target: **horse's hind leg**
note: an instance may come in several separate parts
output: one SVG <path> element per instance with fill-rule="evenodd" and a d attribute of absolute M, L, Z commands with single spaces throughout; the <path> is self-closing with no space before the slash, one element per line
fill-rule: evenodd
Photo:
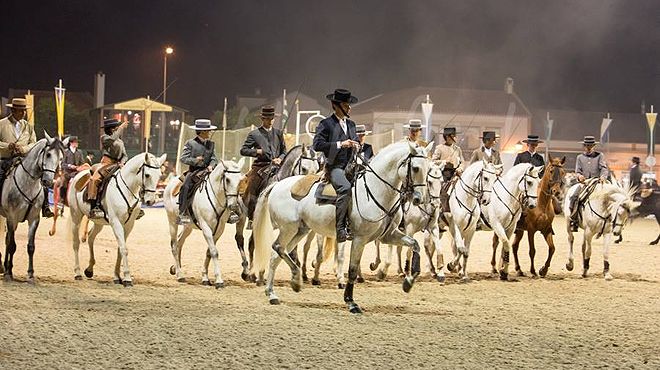
<path fill-rule="evenodd" d="M 566 227 L 568 238 L 569 250 L 568 261 L 566 264 L 566 268 L 568 271 L 572 271 L 574 267 L 574 251 L 573 253 L 574 242 L 575 238 L 571 229 L 570 222 L 568 216 L 564 216 L 567 218 L 566 223 Z"/>
<path fill-rule="evenodd" d="M 182 251 L 185 241 L 192 231 L 192 225 L 185 225 L 182 229 L 180 233 L 177 231 L 178 227 L 177 227 L 176 223 L 170 225 L 171 229 L 173 226 L 174 235 L 174 239 L 170 241 L 171 243 L 171 248 L 174 261 L 174 265 L 170 267 L 170 274 L 175 274 L 178 282 L 182 283 L 185 282 L 185 277 L 182 271 L 181 262 L 181 257 Z"/>
<path fill-rule="evenodd" d="M 585 278 L 588 276 L 588 272 L 590 265 L 591 248 L 591 244 L 593 236 L 592 234 L 585 230 L 584 234 L 584 238 L 582 246 L 583 262 L 583 270 L 582 277 Z"/>
<path fill-rule="evenodd" d="M 324 241 L 326 241 L 324 237 L 319 236 L 317 239 L 317 254 L 315 259 L 315 263 L 313 263 L 314 271 L 314 275 L 312 279 L 312 285 L 317 286 L 321 284 L 320 279 L 320 271 L 321 265 L 323 261 L 323 257 L 325 245 Z"/>
<path fill-rule="evenodd" d="M 530 261 L 530 274 L 534 277 L 538 276 L 537 275 L 535 268 L 535 262 L 534 262 L 536 250 L 535 249 L 534 237 L 534 233 L 528 232 L 527 236 L 528 236 L 529 253 Z"/>
<path fill-rule="evenodd" d="M 16 245 L 14 236 L 15 232 L 15 226 L 7 222 L 6 239 L 6 246 L 4 266 L 4 281 L 13 281 L 13 256 L 16 250 Z"/>
<path fill-rule="evenodd" d="M 27 246 L 28 258 L 29 259 L 28 264 L 28 268 L 27 272 L 28 274 L 27 279 L 28 283 L 34 284 L 34 271 L 33 260 L 35 249 L 35 236 L 37 228 L 38 227 L 40 218 L 37 216 L 34 220 L 29 221 L 28 242 Z"/>
<path fill-rule="evenodd" d="M 496 266 L 496 256 L 497 248 L 499 243 L 499 239 L 497 235 L 498 234 L 493 234 L 492 243 L 492 252 L 491 267 L 492 267 L 491 271 L 494 275 L 498 273 Z"/>
<path fill-rule="evenodd" d="M 86 242 L 88 237 L 88 230 L 89 218 L 85 216 L 83 216 L 82 219 L 80 226 L 82 230 L 83 235 L 81 239 L 81 242 Z"/>
<path fill-rule="evenodd" d="M 393 249 L 394 251 L 394 246 L 390 244 L 386 244 L 387 251 L 385 254 L 385 258 L 383 262 L 382 266 L 377 272 L 377 279 L 380 281 L 384 281 L 387 276 L 389 268 L 391 264 Z"/>
<path fill-rule="evenodd" d="M 307 269 L 307 260 L 309 251 L 311 247 L 312 242 L 316 239 L 315 237 L 316 233 L 312 231 L 311 231 L 306 237 L 303 249 L 302 272 L 302 277 L 304 282 L 308 282 Z"/>
<path fill-rule="evenodd" d="M 377 240 L 374 241 L 376 252 L 376 256 L 374 262 L 371 263 L 370 266 L 369 265 L 371 271 L 375 271 L 377 269 L 381 262 L 380 253 L 380 242 Z"/>
<path fill-rule="evenodd" d="M 88 236 L 89 258 L 89 263 L 88 267 L 84 271 L 84 273 L 87 278 L 92 278 L 94 274 L 93 269 L 95 265 L 94 243 L 97 236 L 103 228 L 103 225 L 94 224 Z"/>
<path fill-rule="evenodd" d="M 539 271 L 539 273 L 541 277 L 545 277 L 547 275 L 555 249 L 552 232 L 551 230 L 546 232 L 544 236 L 546 241 L 548 245 L 548 256 L 546 261 L 544 265 Z"/>
<path fill-rule="evenodd" d="M 405 276 L 404 267 L 402 261 L 402 255 L 401 257 L 402 250 L 402 246 L 397 246 L 396 249 L 397 256 L 398 268 L 397 272 L 400 277 L 401 277 Z"/>
<path fill-rule="evenodd" d="M 290 267 L 292 271 L 292 276 L 291 285 L 295 292 L 299 290 L 302 284 L 302 280 L 299 273 L 300 281 L 298 287 L 294 281 L 293 271 L 298 268 L 290 258 L 286 250 L 286 246 L 300 233 L 300 229 L 292 229 L 286 226 L 279 228 L 279 234 L 272 246 L 273 251 L 271 255 L 270 266 L 268 273 L 265 292 L 268 297 L 271 304 L 279 304 L 280 302 L 278 297 L 274 292 L 274 282 L 276 269 L 280 262 L 284 259 Z M 300 238 L 301 238 L 305 235 L 303 232 Z"/>
<path fill-rule="evenodd" d="M 608 233 L 604 235 L 603 247 L 603 254 L 604 264 L 603 275 L 605 280 L 612 280 L 613 278 L 609 271 L 610 267 L 609 260 L 609 251 L 611 240 L 611 233 Z"/>
<path fill-rule="evenodd" d="M 514 254 L 515 269 L 517 273 L 518 276 L 525 276 L 525 275 L 521 268 L 519 261 L 518 252 L 520 243 L 523 235 L 525 231 L 523 230 L 516 230 L 514 235 L 514 240 L 512 246 L 513 256 Z M 527 231 L 527 232 L 529 236 L 530 231 Z M 494 254 L 493 257 L 494 259 Z"/>
<path fill-rule="evenodd" d="M 247 256 L 245 252 L 245 240 L 243 234 L 244 226 L 246 222 L 246 217 L 240 217 L 239 221 L 236 225 L 236 229 L 234 238 L 236 242 L 239 252 L 241 256 L 241 264 L 242 268 L 241 277 L 244 281 L 249 281 L 249 264 Z"/>
<path fill-rule="evenodd" d="M 74 257 L 74 280 L 82 280 L 82 276 L 80 270 L 79 252 L 80 242 L 79 234 L 80 224 L 76 223 L 76 219 L 72 219 L 72 230 L 70 231 L 72 234 L 72 245 Z"/>

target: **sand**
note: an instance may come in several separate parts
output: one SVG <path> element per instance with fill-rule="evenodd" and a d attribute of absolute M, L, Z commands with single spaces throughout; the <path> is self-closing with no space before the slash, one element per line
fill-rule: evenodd
<path fill-rule="evenodd" d="M 261 288 L 240 280 L 240 257 L 233 241 L 234 226 L 229 226 L 219 243 L 225 288 L 219 290 L 201 285 L 201 269 L 205 247 L 200 231 L 193 232 L 184 249 L 183 267 L 188 283 L 180 284 L 167 272 L 172 262 L 164 210 L 148 208 L 146 217 L 139 221 L 128 242 L 130 264 L 135 286 L 129 289 L 111 283 L 117 243 L 107 227 L 97 238 L 95 278 L 76 282 L 73 278 L 73 253 L 62 222 L 56 236 L 47 236 L 51 220 L 43 220 L 37 236 L 35 262 L 36 285 L 26 284 L 26 225 L 20 225 L 14 272 L 17 282 L 0 282 L 0 369 L 49 368 L 73 369 L 223 368 L 532 368 L 660 368 L 660 247 L 646 245 L 659 233 L 655 221 L 639 220 L 626 227 L 624 243 L 612 247 L 610 260 L 613 282 L 602 279 L 602 241 L 595 241 L 589 278 L 581 279 L 581 261 L 579 244 L 577 250 L 576 271 L 566 272 L 567 244 L 562 217 L 555 220 L 557 250 L 547 278 L 513 277 L 511 282 L 502 282 L 490 275 L 490 233 L 478 233 L 473 243 L 470 264 L 472 282 L 462 285 L 451 274 L 443 287 L 424 274 L 409 294 L 403 293 L 397 275 L 379 283 L 367 267 L 374 254 L 373 246 L 367 246 L 362 266 L 368 281 L 356 287 L 355 297 L 366 313 L 352 316 L 344 305 L 329 263 L 322 267 L 322 287 L 307 285 L 297 294 L 288 287 L 289 270 L 281 264 L 276 289 L 283 303 L 279 306 L 270 306 Z M 537 236 L 536 268 L 540 267 L 548 249 Z M 520 253 L 524 270 L 529 270 L 528 249 L 524 241 Z M 81 246 L 82 269 L 86 268 L 87 246 Z"/>

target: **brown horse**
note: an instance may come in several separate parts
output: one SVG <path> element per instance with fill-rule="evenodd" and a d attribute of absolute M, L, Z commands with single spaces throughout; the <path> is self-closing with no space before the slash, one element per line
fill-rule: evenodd
<path fill-rule="evenodd" d="M 519 245 L 525 231 L 527 232 L 529 247 L 529 254 L 531 263 L 530 272 L 532 276 L 537 276 L 534 264 L 535 250 L 534 239 L 534 235 L 537 231 L 541 233 L 545 239 L 549 249 L 547 259 L 543 267 L 539 271 L 540 277 L 545 277 L 548 271 L 555 249 L 553 238 L 554 233 L 552 227 L 554 216 L 561 211 L 561 207 L 556 199 L 562 192 L 563 179 L 565 175 L 565 171 L 563 167 L 566 157 L 560 158 L 553 158 L 546 166 L 545 171 L 540 183 L 537 202 L 537 206 L 532 209 L 528 209 L 521 220 L 515 232 L 515 238 L 512 246 L 515 262 L 515 268 L 519 276 L 524 276 L 519 263 L 518 254 Z M 493 255 L 493 266 L 494 264 L 495 256 Z"/>

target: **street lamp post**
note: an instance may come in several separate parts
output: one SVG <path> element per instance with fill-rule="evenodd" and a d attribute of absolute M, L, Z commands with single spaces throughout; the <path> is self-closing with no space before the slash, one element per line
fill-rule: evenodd
<path fill-rule="evenodd" d="M 166 104 L 166 98 L 167 92 L 166 94 L 167 84 L 167 56 L 173 53 L 174 49 L 173 48 L 169 46 L 165 48 L 164 61 L 163 83 L 163 103 Z"/>

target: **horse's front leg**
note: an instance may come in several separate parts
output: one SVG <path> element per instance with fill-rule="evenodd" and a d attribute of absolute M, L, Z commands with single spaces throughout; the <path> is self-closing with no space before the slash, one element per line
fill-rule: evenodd
<path fill-rule="evenodd" d="M 364 242 L 359 237 L 355 237 L 351 244 L 351 250 L 349 266 L 348 281 L 344 290 L 344 300 L 350 312 L 354 314 L 359 314 L 363 312 L 357 303 L 355 303 L 353 294 L 355 282 L 357 275 L 358 268 L 364 248 Z"/>
<path fill-rule="evenodd" d="M 491 271 L 493 274 L 497 274 L 496 261 L 496 256 L 497 248 L 499 244 L 499 239 L 496 233 L 493 234 L 492 243 L 492 250 L 491 267 Z"/>
<path fill-rule="evenodd" d="M 385 253 L 385 257 L 383 261 L 382 267 L 377 271 L 377 279 L 380 281 L 384 281 L 387 276 L 388 271 L 391 264 L 392 256 L 394 250 L 394 246 L 390 244 L 386 244 L 387 252 Z M 380 241 L 377 241 L 378 244 L 380 244 Z"/>
<path fill-rule="evenodd" d="M 536 250 L 535 252 L 534 232 L 528 232 L 527 236 L 528 238 L 529 251 L 530 263 L 530 273 L 533 277 L 537 277 L 537 274 L 535 268 L 535 262 L 534 262 Z"/>
<path fill-rule="evenodd" d="M 28 258 L 27 282 L 34 285 L 34 266 L 33 264 L 35 248 L 35 239 L 36 231 L 39 225 L 40 217 L 38 216 L 29 221 L 28 240 L 27 246 Z"/>
<path fill-rule="evenodd" d="M 397 257 L 398 267 L 397 274 L 401 277 L 405 276 L 405 271 L 402 260 L 402 246 L 398 245 L 396 247 L 396 253 Z"/>
<path fill-rule="evenodd" d="M 117 241 L 118 247 L 118 253 L 117 262 L 121 261 L 123 268 L 122 275 L 124 276 L 120 278 L 119 271 L 119 264 L 116 265 L 116 272 L 115 281 L 118 280 L 125 286 L 123 287 L 129 287 L 133 285 L 128 262 L 128 253 L 126 245 L 126 240 L 127 234 L 122 223 L 118 219 L 114 218 L 115 219 L 111 219 L 110 225 Z"/>
<path fill-rule="evenodd" d="M 218 256 L 219 256 L 218 250 L 216 246 L 216 241 L 224 231 L 225 223 L 220 221 L 221 223 L 218 227 L 218 229 L 215 234 L 209 225 L 205 220 L 199 220 L 200 228 L 202 232 L 207 243 L 207 247 L 208 255 L 213 263 L 214 270 L 215 284 L 216 289 L 224 288 L 224 282 L 221 276 L 221 269 Z"/>
<path fill-rule="evenodd" d="M 544 265 L 539 271 L 539 273 L 541 277 L 545 277 L 547 275 L 555 249 L 552 231 L 550 230 L 549 230 L 545 232 L 544 237 L 548 246 L 548 255 L 546 261 Z"/>
<path fill-rule="evenodd" d="M 588 271 L 590 266 L 591 248 L 591 243 L 593 238 L 593 234 L 589 231 L 585 230 L 584 234 L 584 238 L 582 246 L 583 262 L 583 270 L 582 277 L 585 278 L 588 276 Z"/>
<path fill-rule="evenodd" d="M 371 271 L 375 271 L 377 269 L 381 262 L 380 253 L 380 241 L 376 240 L 374 241 L 376 252 L 376 256 L 374 262 L 370 263 L 370 267 L 369 265 Z"/>
<path fill-rule="evenodd" d="M 6 238 L 5 240 L 6 244 L 5 256 L 4 267 L 4 281 L 13 281 L 13 256 L 16 250 L 15 233 L 16 226 L 7 221 Z"/>
<path fill-rule="evenodd" d="M 603 246 L 603 254 L 604 266 L 603 273 L 604 279 L 608 281 L 613 279 L 613 277 L 610 273 L 609 271 L 610 267 L 609 258 L 609 250 L 611 242 L 612 234 L 608 233 L 604 235 Z"/>
<path fill-rule="evenodd" d="M 89 256 L 89 262 L 88 266 L 84 271 L 85 276 L 88 278 L 92 278 L 94 274 L 93 270 L 95 263 L 94 244 L 97 236 L 104 226 L 99 224 L 94 224 L 89 234 L 88 240 Z"/>
<path fill-rule="evenodd" d="M 243 281 L 249 281 L 249 264 L 247 256 L 245 250 L 245 239 L 243 235 L 243 231 L 246 223 L 246 218 L 242 213 L 240 218 L 235 227 L 235 234 L 234 238 L 236 242 L 239 252 L 241 256 L 241 264 L 242 268 L 241 277 Z"/>
<path fill-rule="evenodd" d="M 575 236 L 574 235 L 571 228 L 569 216 L 565 216 L 566 218 L 566 229 L 568 238 L 569 250 L 568 261 L 566 264 L 566 268 L 568 271 L 572 271 L 574 267 L 574 252 L 573 252 Z"/>
<path fill-rule="evenodd" d="M 305 239 L 305 242 L 303 248 L 302 272 L 302 277 L 304 282 L 308 282 L 307 269 L 307 260 L 309 251 L 311 247 L 312 242 L 315 240 L 316 233 L 312 231 L 312 232 L 309 233 Z"/>
<path fill-rule="evenodd" d="M 525 276 L 520 265 L 519 260 L 518 254 L 520 243 L 524 234 L 525 230 L 519 229 L 514 232 L 514 240 L 512 246 L 513 256 L 514 254 L 515 269 L 518 276 Z M 528 236 L 531 231 L 527 230 Z M 494 255 L 493 260 L 494 262 Z"/>
<path fill-rule="evenodd" d="M 502 249 L 500 259 L 500 271 L 499 269 L 500 280 L 504 281 L 508 281 L 508 276 L 510 257 L 510 241 L 507 232 L 501 224 L 497 223 L 496 225 L 493 225 L 493 229 L 498 237 L 502 242 Z"/>
<path fill-rule="evenodd" d="M 79 253 L 80 243 L 79 235 L 80 225 L 75 222 L 75 220 L 70 221 L 73 223 L 72 228 L 70 231 L 72 235 L 72 245 L 74 257 L 74 280 L 82 280 L 82 277 L 80 269 Z"/>
<path fill-rule="evenodd" d="M 381 239 L 384 243 L 393 244 L 399 246 L 406 246 L 410 249 L 412 253 L 410 267 L 409 271 L 404 279 L 402 287 L 405 293 L 409 292 L 414 284 L 415 280 L 420 273 L 420 247 L 416 240 L 411 236 L 403 234 L 400 230 L 395 229 Z"/>
<path fill-rule="evenodd" d="M 335 238 L 334 242 L 335 244 L 336 272 L 335 270 L 338 285 L 338 289 L 344 289 L 345 287 L 344 267 L 345 255 L 345 250 L 346 242 L 341 243 L 337 243 Z"/>
<path fill-rule="evenodd" d="M 316 237 L 317 243 L 317 255 L 316 253 L 315 261 L 312 265 L 314 269 L 314 275 L 312 279 L 312 285 L 317 286 L 321 284 L 320 279 L 320 270 L 323 260 L 324 251 L 326 238 L 319 235 Z"/>

